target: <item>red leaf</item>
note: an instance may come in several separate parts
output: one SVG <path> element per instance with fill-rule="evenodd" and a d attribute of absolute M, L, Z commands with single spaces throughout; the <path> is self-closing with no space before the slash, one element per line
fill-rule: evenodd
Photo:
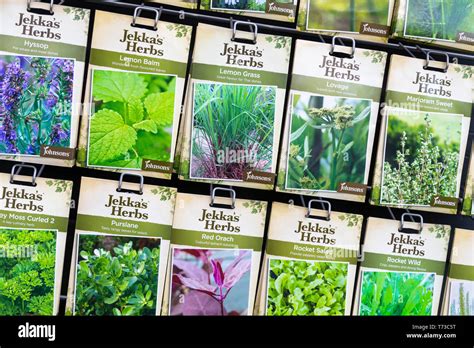
<path fill-rule="evenodd" d="M 186 261 L 174 258 L 173 262 L 173 266 L 179 268 L 186 277 L 192 277 L 196 279 L 204 282 L 208 282 L 209 277 L 207 272 L 194 264 L 190 261 Z"/>
<path fill-rule="evenodd" d="M 181 275 L 177 274 L 173 275 L 173 282 L 174 282 L 187 287 L 187 288 L 204 292 L 210 294 L 214 294 L 217 288 L 217 287 L 198 280 L 186 277 Z"/>
<path fill-rule="evenodd" d="M 223 314 L 221 312 L 221 308 L 220 304 L 217 300 L 212 297 L 200 292 L 191 290 L 186 296 L 184 300 L 184 304 L 182 312 L 183 315 L 206 315 L 210 316 L 215 315 L 226 315 L 225 310 Z"/>
<path fill-rule="evenodd" d="M 231 289 L 242 277 L 246 273 L 250 270 L 251 266 L 251 251 L 247 250 L 244 251 L 240 251 L 239 256 L 233 261 L 228 265 L 224 273 L 225 275 L 225 280 L 224 285 L 227 289 Z"/>
<path fill-rule="evenodd" d="M 213 275 L 215 283 L 220 287 L 223 285 L 225 276 L 224 275 L 221 264 L 218 260 L 211 260 L 211 261 L 213 268 Z"/>

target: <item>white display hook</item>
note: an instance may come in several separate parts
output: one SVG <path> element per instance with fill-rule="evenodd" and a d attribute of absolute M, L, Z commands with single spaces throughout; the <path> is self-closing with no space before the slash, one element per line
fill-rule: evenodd
<path fill-rule="evenodd" d="M 138 193 L 141 194 L 143 194 L 144 184 L 144 179 L 143 175 L 135 173 L 121 173 L 118 184 L 117 191 L 119 192 L 123 191 L 122 187 L 124 178 L 125 176 L 129 176 L 138 177 L 140 181 L 139 184 L 139 189 Z M 126 190 L 129 191 L 131 190 Z"/>
<path fill-rule="evenodd" d="M 250 41 L 254 44 L 257 42 L 258 28 L 257 24 L 252 22 L 240 21 L 233 21 L 232 33 L 232 37 L 231 40 L 235 42 L 236 38 L 237 27 L 240 23 L 240 25 L 245 25 L 249 26 L 252 32 L 254 37 L 253 40 L 248 40 Z"/>
<path fill-rule="evenodd" d="M 429 50 L 426 54 L 426 59 L 423 69 L 427 69 L 430 68 L 429 64 L 431 59 L 432 60 L 433 60 L 431 54 L 433 54 L 444 55 L 446 59 L 446 65 L 444 69 L 434 69 L 436 70 L 440 70 L 444 72 L 445 73 L 447 72 L 450 64 L 450 57 L 448 53 L 439 51 L 435 51 Z"/>
<path fill-rule="evenodd" d="M 304 216 L 307 218 L 315 218 L 324 219 L 328 221 L 330 220 L 332 208 L 331 204 L 329 201 L 320 199 L 313 199 L 309 201 L 306 215 Z M 311 213 L 313 203 L 320 203 L 324 209 L 325 204 L 327 207 L 326 211 L 327 213 L 326 217 L 322 217 L 313 215 Z"/>
<path fill-rule="evenodd" d="M 136 22 L 142 11 L 149 11 L 155 13 L 155 18 L 153 28 L 153 30 L 157 30 L 157 26 L 162 12 L 162 7 L 159 8 L 159 9 L 147 6 L 137 6 L 134 11 L 132 23 L 132 26 L 137 26 Z"/>
<path fill-rule="evenodd" d="M 37 0 L 36 1 L 34 0 L 27 0 L 27 10 L 30 11 L 31 11 L 32 7 L 31 6 L 32 2 L 42 2 Z M 54 14 L 53 9 L 54 4 L 54 0 L 51 0 L 50 3 L 50 5 L 49 10 L 50 14 Z"/>
<path fill-rule="evenodd" d="M 410 213 L 403 213 L 401 217 L 399 229 L 399 232 L 404 232 L 409 233 L 413 231 L 418 233 L 422 233 L 424 223 L 422 215 L 418 214 Z M 405 222 L 405 218 L 409 216 L 413 218 L 417 218 L 419 221 L 419 229 L 407 228 L 404 226 Z"/>
<path fill-rule="evenodd" d="M 11 170 L 10 179 L 10 183 L 13 184 L 15 183 L 15 178 L 14 180 L 15 175 L 19 174 L 22 168 L 28 168 L 33 170 L 32 180 L 31 184 L 34 186 L 36 186 L 37 173 L 37 169 L 35 166 L 26 164 L 14 164 Z M 18 171 L 16 170 L 17 168 L 18 170 Z"/>
<path fill-rule="evenodd" d="M 228 188 L 217 187 L 213 189 L 211 195 L 211 200 L 210 205 L 211 207 L 214 206 L 215 202 L 216 194 L 217 191 L 221 191 L 230 193 L 231 203 L 230 208 L 233 209 L 235 208 L 236 197 L 236 193 L 234 189 Z"/>
<path fill-rule="evenodd" d="M 344 39 L 345 40 L 349 40 L 351 42 L 352 48 L 351 52 L 349 55 L 348 53 L 344 53 L 345 56 L 347 54 L 348 58 L 353 58 L 355 53 L 356 45 L 355 39 L 351 37 L 339 36 L 333 36 L 332 41 L 330 53 L 330 55 L 333 55 L 338 52 L 335 52 L 336 40 L 339 39 L 342 43 Z"/>

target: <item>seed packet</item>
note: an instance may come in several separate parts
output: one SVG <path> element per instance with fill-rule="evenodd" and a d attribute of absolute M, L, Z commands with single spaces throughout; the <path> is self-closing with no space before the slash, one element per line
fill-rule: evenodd
<path fill-rule="evenodd" d="M 0 174 L 0 316 L 49 315 L 54 315 L 58 314 L 60 299 L 61 282 L 72 187 L 72 181 L 41 178 L 21 175 L 15 175 L 13 184 L 10 174 Z"/>
<path fill-rule="evenodd" d="M 265 253 L 259 284 L 259 295 L 257 299 L 256 314 L 261 315 L 279 316 L 300 315 L 304 316 L 325 315 L 350 315 L 355 279 L 360 236 L 363 217 L 360 215 L 332 212 L 326 221 L 327 211 L 314 209 L 310 212 L 315 216 L 307 216 L 308 208 L 274 202 L 273 204 Z"/>
<path fill-rule="evenodd" d="M 474 230 L 456 229 L 454 233 L 454 240 L 451 254 L 451 258 L 445 291 L 443 310 L 443 315 L 474 315 L 474 257 L 472 253 L 472 248 L 474 244 Z"/>
<path fill-rule="evenodd" d="M 50 14 L 50 4 L 31 2 L 29 12 L 26 1 L 0 0 L 1 11 L 0 76 L 1 93 L 0 108 L 2 116 L 0 120 L 0 159 L 71 167 L 74 163 L 78 129 L 84 66 L 88 33 L 90 10 L 58 5 L 52 5 Z M 47 5 L 47 11 L 38 8 Z"/>
<path fill-rule="evenodd" d="M 391 220 L 369 217 L 363 248 L 362 260 L 358 276 L 356 297 L 353 314 L 362 316 L 425 315 L 437 315 L 440 301 L 440 296 L 445 268 L 450 232 L 450 227 L 445 225 L 423 224 L 412 222 Z"/>
<path fill-rule="evenodd" d="M 281 0 L 277 1 L 265 0 L 201 0 L 199 7 L 202 10 L 253 17 L 285 22 L 295 23 L 296 19 L 298 0 Z"/>
<path fill-rule="evenodd" d="M 463 161 L 465 154 L 471 115 L 474 80 L 472 67 L 454 64 L 447 66 L 442 62 L 392 55 L 391 60 L 385 100 L 385 107 L 382 112 L 381 129 L 373 183 L 372 198 L 373 204 L 428 210 L 454 214 L 457 210 Z"/>
<path fill-rule="evenodd" d="M 95 20 L 85 100 L 90 101 L 90 107 L 85 109 L 82 121 L 78 157 L 78 165 L 113 171 L 136 171 L 143 175 L 167 179 L 171 178 L 187 65 L 192 27 L 185 25 L 147 19 L 112 13 L 97 10 Z M 156 22 L 156 30 L 152 29 Z M 130 25 L 136 21 L 135 26 Z"/>
<path fill-rule="evenodd" d="M 216 198 L 216 204 L 211 204 L 210 196 L 178 193 L 171 242 L 171 251 L 163 310 L 163 314 L 176 315 L 207 315 L 228 316 L 251 315 L 254 304 L 263 239 L 267 202 L 236 199 L 233 204 L 234 208 L 220 207 L 222 203 L 229 203 L 221 197 Z"/>
<path fill-rule="evenodd" d="M 185 104 L 185 119 L 183 127 L 179 175 L 181 179 L 216 183 L 220 183 L 264 189 L 272 189 L 274 184 L 290 52 L 291 38 L 287 37 L 236 31 L 239 22 L 235 22 L 234 30 L 202 24 L 198 24 L 191 74 L 191 78 Z M 255 32 L 256 28 L 254 24 L 243 23 L 244 26 L 250 25 Z"/>
<path fill-rule="evenodd" d="M 303 194 L 365 202 L 366 190 L 384 73 L 387 54 L 383 52 L 355 48 L 353 58 L 332 56 L 332 45 L 301 40 L 297 40 L 293 67 L 291 87 L 280 160 L 277 190 Z M 306 64 L 310 56 L 313 64 Z M 341 51 L 346 48 L 336 48 Z"/>
<path fill-rule="evenodd" d="M 463 205 L 462 214 L 474 216 L 474 206 L 473 202 L 474 198 L 474 142 L 471 148 L 470 162 L 468 170 L 468 176 L 466 181 L 465 190 L 465 195 Z"/>
<path fill-rule="evenodd" d="M 353 37 L 363 40 L 383 42 L 387 42 L 390 34 L 390 28 L 395 0 L 368 1 L 362 0 L 349 1 L 343 0 L 301 0 L 298 15 L 298 29 L 305 31 L 327 35 L 341 35 Z"/>
<path fill-rule="evenodd" d="M 198 0 L 163 0 L 155 1 L 157 0 L 152 0 L 147 2 L 152 3 L 156 3 L 157 5 L 162 4 L 170 5 L 178 7 L 186 8 L 191 9 L 196 9 L 197 7 Z"/>
<path fill-rule="evenodd" d="M 136 193 L 136 184 L 122 182 L 118 190 L 118 181 L 82 177 L 76 229 L 72 255 L 66 314 L 82 316 L 150 316 L 159 315 L 160 311 L 170 243 L 171 228 L 176 192 L 174 188 L 149 185 L 143 185 Z"/>
<path fill-rule="evenodd" d="M 393 32 L 392 37 L 450 48 L 474 52 L 474 3 L 470 0 L 397 0 L 395 6 L 393 24 L 392 28 Z"/>

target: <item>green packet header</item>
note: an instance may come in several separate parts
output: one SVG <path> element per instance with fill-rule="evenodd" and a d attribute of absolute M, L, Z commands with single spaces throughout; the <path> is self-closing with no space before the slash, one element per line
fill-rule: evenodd
<path fill-rule="evenodd" d="M 57 230 L 61 232 L 67 233 L 68 217 L 62 217 L 49 215 L 12 211 L 0 210 L 0 225 L 6 227 L 12 228 L 31 229 L 36 229 Z"/>
<path fill-rule="evenodd" d="M 442 261 L 430 260 L 419 258 L 374 253 L 368 252 L 364 252 L 362 256 L 363 260 L 361 266 L 365 268 L 372 268 L 390 271 L 422 272 L 431 273 L 435 273 L 443 277 L 445 268 L 445 262 Z"/>

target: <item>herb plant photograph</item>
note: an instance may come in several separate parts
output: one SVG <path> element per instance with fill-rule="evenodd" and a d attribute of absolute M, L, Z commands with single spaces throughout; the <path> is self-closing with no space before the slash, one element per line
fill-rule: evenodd
<path fill-rule="evenodd" d="M 405 35 L 433 39 L 437 39 L 455 41 L 458 32 L 474 32 L 474 2 L 471 0 L 408 0 L 405 23 Z"/>
<path fill-rule="evenodd" d="M 270 259 L 269 263 L 267 295 L 266 315 L 273 316 L 314 316 L 345 315 L 346 290 L 348 265 L 349 264 L 340 262 L 315 262 L 295 260 L 288 260 Z"/>
<path fill-rule="evenodd" d="M 361 293 L 360 306 L 359 311 L 361 316 L 420 316 L 432 314 L 433 298 L 433 292 L 435 277 L 434 273 L 387 272 L 380 271 L 364 271 L 362 275 Z"/>
<path fill-rule="evenodd" d="M 0 274 L 0 316 L 47 315 L 53 315 L 54 303 L 56 251 L 56 231 L 46 230 L 11 229 L 1 227 L 0 232 Z"/>
<path fill-rule="evenodd" d="M 246 171 L 253 170 L 268 172 L 272 166 L 276 87 L 261 86 L 195 83 L 194 90 L 193 127 L 191 145 L 191 159 L 190 178 L 223 179 L 241 181 Z"/>
<path fill-rule="evenodd" d="M 157 238 L 147 238 L 106 235 L 78 234 L 78 256 L 76 270 L 75 295 L 74 315 L 85 316 L 153 316 L 157 314 L 157 308 L 158 278 L 161 240 Z"/>
<path fill-rule="evenodd" d="M 308 0 L 307 30 L 326 30 L 348 32 L 359 32 L 360 24 L 364 22 L 386 25 L 388 24 L 389 6 L 390 0 L 380 0 L 376 1 L 370 0 Z"/>
<path fill-rule="evenodd" d="M 0 55 L 0 153 L 10 155 L 27 155 L 38 156 L 42 145 L 48 146 L 71 147 L 71 117 L 73 90 L 74 59 L 49 58 L 7 55 Z"/>
<path fill-rule="evenodd" d="M 172 135 L 174 114 L 175 91 L 176 77 L 167 75 L 146 74 L 118 71 L 94 70 L 92 81 L 92 109 L 89 126 L 88 165 L 101 167 L 141 169 L 143 159 L 171 162 Z"/>
<path fill-rule="evenodd" d="M 294 93 L 292 103 L 291 128 L 286 179 L 286 188 L 291 189 L 318 190 L 336 191 L 339 183 L 346 182 L 365 183 L 366 162 L 371 104 L 371 100 L 320 96 L 307 93 L 298 94 Z"/>
<path fill-rule="evenodd" d="M 237 10 L 249 12 L 260 12 L 265 13 L 266 7 L 266 0 L 209 0 L 211 4 L 211 9 L 233 10 Z"/>
<path fill-rule="evenodd" d="M 462 129 L 462 115 L 457 115 L 407 111 L 403 110 L 398 111 L 392 109 L 388 113 L 381 193 L 381 203 L 399 205 L 417 205 L 424 206 L 429 205 L 433 196 L 437 195 L 447 197 L 457 197 L 459 159 Z"/>
<path fill-rule="evenodd" d="M 252 262 L 252 251 L 235 249 L 187 249 L 175 248 L 173 252 L 172 271 L 172 289 L 170 303 L 170 315 L 190 315 L 235 316 L 248 315 L 250 278 L 250 273 Z"/>
<path fill-rule="evenodd" d="M 455 315 L 470 316 L 474 315 L 474 281 L 451 281 L 450 284 L 449 309 L 449 315 Z"/>

